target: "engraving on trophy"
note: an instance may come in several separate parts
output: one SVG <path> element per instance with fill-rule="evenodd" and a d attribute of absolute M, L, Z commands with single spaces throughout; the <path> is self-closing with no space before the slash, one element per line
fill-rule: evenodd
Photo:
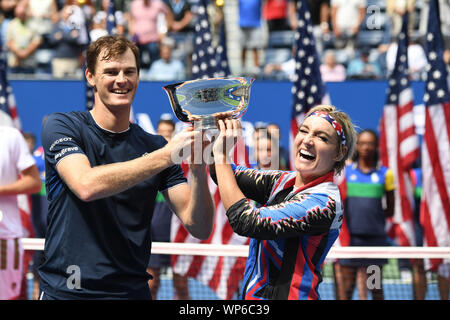
<path fill-rule="evenodd" d="M 217 88 L 210 88 L 206 89 L 202 89 L 198 91 L 195 93 L 194 97 L 198 99 L 202 102 L 208 102 L 217 101 L 219 98 L 219 93 Z"/>

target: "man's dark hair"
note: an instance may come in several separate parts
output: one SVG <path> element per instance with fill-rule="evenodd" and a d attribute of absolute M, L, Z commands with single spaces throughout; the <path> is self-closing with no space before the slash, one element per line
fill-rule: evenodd
<path fill-rule="evenodd" d="M 103 56 L 99 60 L 108 60 L 112 58 L 116 57 L 126 52 L 129 47 L 134 54 L 138 73 L 140 68 L 139 54 L 139 50 L 135 43 L 123 36 L 113 36 L 109 35 L 101 37 L 97 40 L 89 45 L 87 49 L 86 56 L 86 61 L 87 69 L 94 75 L 98 57 L 102 52 Z"/>

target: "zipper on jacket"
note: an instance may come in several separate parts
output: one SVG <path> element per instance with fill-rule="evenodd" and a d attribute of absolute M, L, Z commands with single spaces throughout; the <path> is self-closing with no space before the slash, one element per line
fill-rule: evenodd
<path fill-rule="evenodd" d="M 259 252 L 261 241 L 262 240 L 258 240 L 257 247 L 256 256 L 255 254 L 256 259 L 251 272 L 243 288 L 243 300 L 246 300 L 247 288 L 249 283 L 252 279 L 256 266 L 258 262 Z"/>

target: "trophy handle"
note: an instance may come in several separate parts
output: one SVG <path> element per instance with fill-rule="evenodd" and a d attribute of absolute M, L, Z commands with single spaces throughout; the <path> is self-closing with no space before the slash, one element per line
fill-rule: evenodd
<path fill-rule="evenodd" d="M 182 82 L 173 84 L 167 85 L 162 87 L 166 92 L 168 95 L 172 109 L 178 119 L 184 122 L 191 122 L 188 117 L 188 115 L 183 112 L 175 93 L 176 89 L 179 85 L 183 84 L 185 82 Z"/>

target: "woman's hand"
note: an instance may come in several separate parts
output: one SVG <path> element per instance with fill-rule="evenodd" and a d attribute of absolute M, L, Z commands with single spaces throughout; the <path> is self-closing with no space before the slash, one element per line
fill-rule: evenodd
<path fill-rule="evenodd" d="M 213 147 L 214 158 L 215 164 L 227 164 L 231 163 L 230 159 L 232 151 L 237 141 L 242 135 L 242 129 L 241 124 L 239 120 L 227 118 L 228 119 L 218 119 L 217 124 L 219 131 L 219 136 L 215 139 Z"/>

